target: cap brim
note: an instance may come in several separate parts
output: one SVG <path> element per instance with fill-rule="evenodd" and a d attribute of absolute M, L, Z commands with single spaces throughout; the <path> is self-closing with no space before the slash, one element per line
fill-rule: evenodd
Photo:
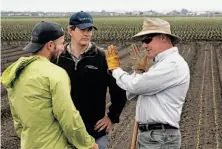
<path fill-rule="evenodd" d="M 23 47 L 23 50 L 29 52 L 33 53 L 39 51 L 44 45 L 45 44 L 34 43 L 30 42 L 24 49 Z"/>
<path fill-rule="evenodd" d="M 98 30 L 95 26 L 94 27 L 92 23 L 82 23 L 84 24 L 74 25 L 80 29 L 85 29 L 91 27 L 92 27 L 96 30 Z"/>
<path fill-rule="evenodd" d="M 170 34 L 166 32 L 154 30 L 155 31 L 142 31 L 132 37 L 132 39 L 137 40 L 141 40 L 145 37 L 144 36 L 155 33 L 167 34 L 168 35 L 171 37 L 173 43 L 176 44 L 180 42 L 181 40 L 181 38 L 173 34 Z"/>

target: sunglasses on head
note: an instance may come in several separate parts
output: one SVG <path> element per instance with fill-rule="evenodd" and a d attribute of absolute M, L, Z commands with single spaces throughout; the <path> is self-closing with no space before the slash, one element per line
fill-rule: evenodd
<path fill-rule="evenodd" d="M 142 45 L 143 43 L 148 44 L 152 41 L 153 37 L 157 36 L 158 35 L 160 34 L 152 34 L 148 36 L 146 36 L 142 41 Z"/>

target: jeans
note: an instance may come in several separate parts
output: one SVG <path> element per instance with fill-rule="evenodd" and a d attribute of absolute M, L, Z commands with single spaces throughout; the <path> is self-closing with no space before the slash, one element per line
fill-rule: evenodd
<path fill-rule="evenodd" d="M 97 139 L 96 140 L 97 145 L 98 143 L 99 149 L 107 149 L 108 147 L 108 135 L 105 135 Z"/>
<path fill-rule="evenodd" d="M 180 149 L 181 143 L 181 137 L 180 130 L 178 129 L 158 129 L 156 130 L 151 130 L 143 132 L 141 132 L 138 136 L 138 140 L 137 138 L 138 144 L 139 149 Z"/>

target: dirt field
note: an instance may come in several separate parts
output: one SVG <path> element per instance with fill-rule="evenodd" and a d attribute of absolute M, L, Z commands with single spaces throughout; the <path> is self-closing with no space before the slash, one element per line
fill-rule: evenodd
<path fill-rule="evenodd" d="M 189 64 L 191 72 L 191 82 L 182 114 L 180 125 L 181 126 L 182 142 L 181 149 L 222 149 L 222 43 L 216 42 L 198 42 L 196 43 L 182 43 L 178 45 L 180 53 Z M 129 149 L 130 147 L 135 110 L 136 101 L 128 101 L 121 115 L 121 119 L 120 123 L 114 125 L 114 130 L 109 135 L 109 149 Z M 1 148 L 6 149 L 15 149 L 19 148 L 19 140 L 15 133 L 11 117 L 7 98 L 7 94 L 4 89 L 1 89 Z M 2 43 L 1 56 L 1 72 L 11 63 L 23 55 L 29 55 L 21 50 L 25 43 L 14 43 L 11 45 L 7 45 L 6 43 Z M 131 72 L 131 67 L 130 60 L 127 48 L 131 43 L 122 44 L 118 43 L 117 46 L 120 51 L 121 61 L 121 65 L 126 71 Z M 99 43 L 99 46 L 106 47 L 108 43 Z M 107 108 L 110 104 L 109 97 L 107 94 Z"/>

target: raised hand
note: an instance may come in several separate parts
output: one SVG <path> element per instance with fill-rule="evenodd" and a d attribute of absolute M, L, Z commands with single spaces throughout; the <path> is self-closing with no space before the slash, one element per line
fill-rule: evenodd
<path fill-rule="evenodd" d="M 120 67 L 120 61 L 117 51 L 116 46 L 110 45 L 109 45 L 107 50 L 105 51 L 107 64 L 108 65 L 108 69 L 111 70 L 116 69 L 116 68 Z"/>
<path fill-rule="evenodd" d="M 138 47 L 136 44 L 132 44 L 130 47 L 131 50 L 130 53 L 133 64 L 133 65 L 132 69 L 137 72 L 137 71 L 142 72 L 140 71 L 144 72 L 147 71 L 149 62 L 148 57 L 146 52 L 147 51 L 143 49 Z"/>

